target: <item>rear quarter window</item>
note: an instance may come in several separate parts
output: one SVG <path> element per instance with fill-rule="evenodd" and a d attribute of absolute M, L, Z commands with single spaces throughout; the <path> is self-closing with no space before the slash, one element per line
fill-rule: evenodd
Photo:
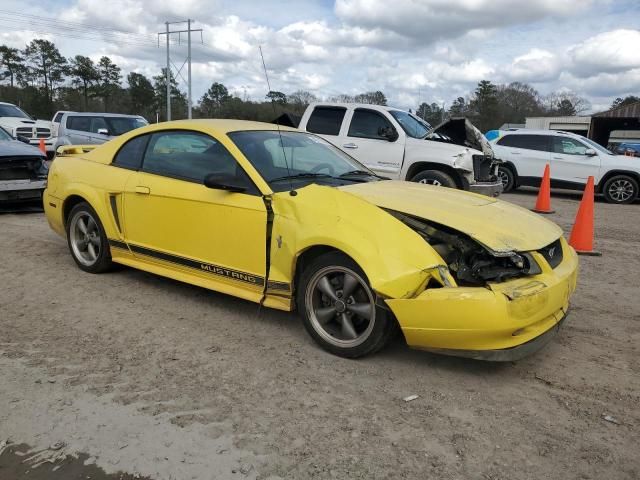
<path fill-rule="evenodd" d="M 346 112 L 346 108 L 332 107 L 315 107 L 307 123 L 306 130 L 312 133 L 328 135 L 338 135 Z"/>
<path fill-rule="evenodd" d="M 151 135 L 141 135 L 130 140 L 122 146 L 114 158 L 112 164 L 124 168 L 139 170 L 141 167 L 144 155 L 150 136 Z"/>

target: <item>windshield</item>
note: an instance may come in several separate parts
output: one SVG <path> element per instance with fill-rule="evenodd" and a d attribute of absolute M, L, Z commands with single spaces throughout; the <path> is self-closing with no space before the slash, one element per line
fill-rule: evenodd
<path fill-rule="evenodd" d="M 598 144 L 595 142 L 583 136 L 580 136 L 583 141 L 587 143 L 593 148 L 601 153 L 607 154 L 610 155 L 615 155 L 614 153 Z"/>
<path fill-rule="evenodd" d="M 105 120 L 109 126 L 109 135 L 117 136 L 135 129 L 148 125 L 147 121 L 141 118 L 121 117 L 105 117 Z"/>
<path fill-rule="evenodd" d="M 291 181 L 309 183 L 316 181 L 328 182 L 333 185 L 341 185 L 355 181 L 363 181 L 376 175 L 354 159 L 321 138 L 307 133 L 286 131 L 241 131 L 227 134 L 230 138 L 261 175 L 274 191 L 282 191 L 289 188 Z"/>
<path fill-rule="evenodd" d="M 19 108 L 13 105 L 8 105 L 0 104 L 0 117 L 13 117 L 31 119 L 26 113 Z"/>
<path fill-rule="evenodd" d="M 0 128 L 0 141 L 9 141 L 13 140 L 13 137 L 9 134 L 1 127 Z"/>
<path fill-rule="evenodd" d="M 407 135 L 414 138 L 422 138 L 427 134 L 431 127 L 428 123 L 418 118 L 407 112 L 396 110 L 390 110 L 389 112 L 400 125 Z"/>

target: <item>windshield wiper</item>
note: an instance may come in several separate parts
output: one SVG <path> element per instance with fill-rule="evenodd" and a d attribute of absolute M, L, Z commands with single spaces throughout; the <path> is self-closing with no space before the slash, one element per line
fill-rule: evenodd
<path fill-rule="evenodd" d="M 374 173 L 369 171 L 359 170 L 352 170 L 354 171 L 349 171 L 338 176 L 341 177 L 339 178 L 350 176 L 363 176 L 361 175 L 371 176 L 379 178 L 383 178 L 378 175 Z"/>
<path fill-rule="evenodd" d="M 327 174 L 307 172 L 303 172 L 305 173 L 301 173 L 284 176 L 279 177 L 269 180 L 269 182 L 272 182 L 286 180 L 301 178 L 335 178 L 332 176 Z"/>

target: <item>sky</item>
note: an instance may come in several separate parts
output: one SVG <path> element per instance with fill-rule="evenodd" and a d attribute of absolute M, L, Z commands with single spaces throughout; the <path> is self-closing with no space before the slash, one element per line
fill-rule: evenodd
<path fill-rule="evenodd" d="M 192 75 L 194 103 L 214 81 L 222 83 L 239 96 L 261 101 L 268 90 L 258 47 L 262 47 L 272 89 L 288 93 L 302 88 L 321 98 L 381 89 L 392 106 L 415 109 L 420 102 L 450 105 L 455 98 L 469 95 L 482 78 L 498 83 L 519 81 L 531 84 L 543 95 L 560 90 L 570 90 L 590 100 L 593 112 L 607 109 L 614 98 L 640 94 L 640 0 L 260 0 L 2 0 L 0 7 L 0 44 L 23 48 L 32 38 L 46 38 L 55 42 L 64 56 L 86 55 L 95 60 L 106 54 L 122 68 L 124 74 L 134 71 L 150 76 L 157 75 L 166 61 L 165 45 L 158 46 L 156 33 L 165 29 L 165 21 L 196 20 L 192 27 L 203 29 L 201 44 L 199 34 L 194 34 Z M 171 53 L 176 72 L 186 58 L 185 38 L 172 37 Z M 179 30 L 187 26 L 178 24 L 171 27 Z M 183 91 L 187 84 L 178 76 Z M 186 78 L 186 65 L 180 72 Z"/>

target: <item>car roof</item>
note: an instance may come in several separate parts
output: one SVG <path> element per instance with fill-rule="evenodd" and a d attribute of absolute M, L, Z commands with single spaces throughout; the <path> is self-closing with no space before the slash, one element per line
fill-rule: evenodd
<path fill-rule="evenodd" d="M 522 128 L 514 129 L 500 130 L 500 139 L 508 134 L 509 135 L 539 135 L 562 136 L 566 136 L 581 137 L 580 135 L 572 132 L 557 130 L 531 129 Z"/>
<path fill-rule="evenodd" d="M 112 117 L 116 117 L 139 118 L 143 117 L 140 115 L 121 114 L 117 113 L 112 113 L 90 112 L 85 112 L 63 111 L 59 111 L 58 113 L 63 113 L 64 115 L 83 116 L 93 116 Z"/>
<path fill-rule="evenodd" d="M 401 109 L 391 106 L 350 102 L 314 102 L 309 105 L 309 107 L 314 107 L 318 106 L 323 107 L 333 107 L 356 108 L 369 108 L 374 110 L 397 111 L 405 111 Z"/>
<path fill-rule="evenodd" d="M 191 120 L 178 120 L 153 124 L 135 130 L 135 132 L 148 132 L 160 130 L 169 130 L 173 128 L 180 129 L 190 129 L 208 131 L 223 134 L 239 131 L 274 131 L 278 130 L 285 131 L 300 131 L 297 129 L 284 126 L 279 126 L 273 123 L 260 122 L 243 120 L 227 119 L 193 119 Z"/>

